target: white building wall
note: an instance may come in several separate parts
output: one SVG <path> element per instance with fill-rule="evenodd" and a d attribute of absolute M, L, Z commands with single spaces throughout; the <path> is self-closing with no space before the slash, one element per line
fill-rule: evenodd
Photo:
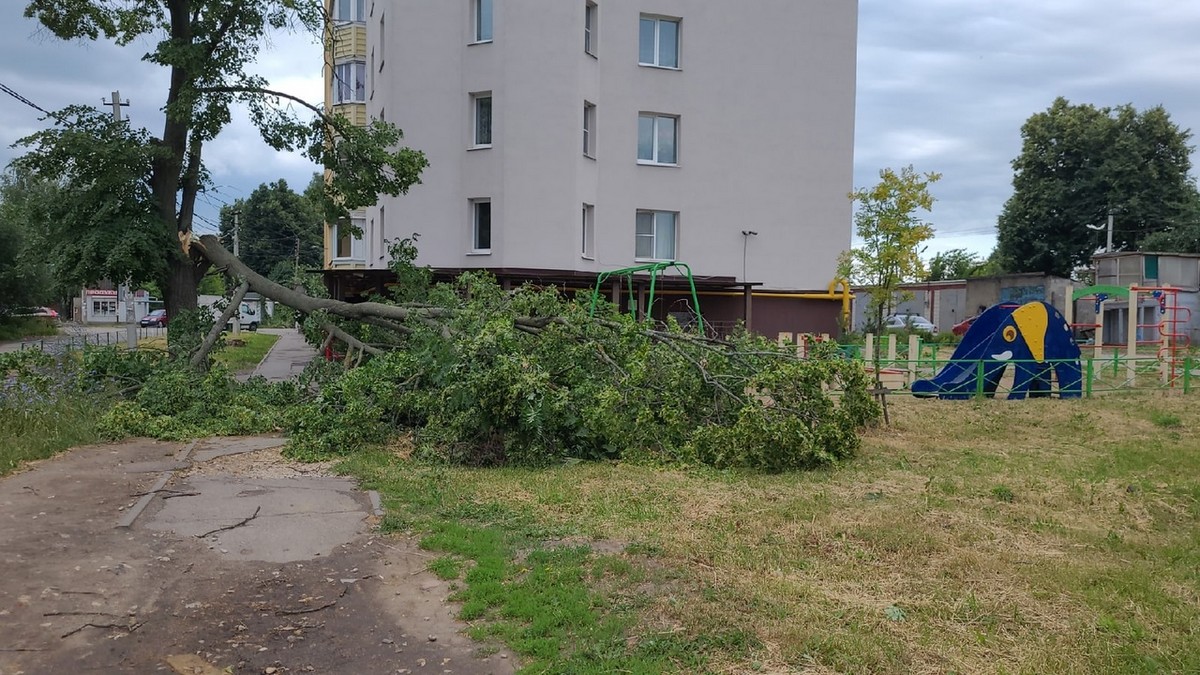
<path fill-rule="evenodd" d="M 697 275 L 742 277 L 743 229 L 760 233 L 746 242 L 748 279 L 775 289 L 823 288 L 834 276 L 837 254 L 850 245 L 851 204 L 857 11 L 855 0 L 746 0 L 735 3 L 700 3 L 693 0 L 599 0 L 597 58 L 583 52 L 584 0 L 495 0 L 494 43 L 473 45 L 472 0 L 376 0 L 368 25 L 368 43 L 386 42 L 382 71 L 376 72 L 368 113 L 400 125 L 410 146 L 427 152 L 431 165 L 409 195 L 383 199 L 387 231 L 380 233 L 380 208 L 369 209 L 368 259 L 373 268 L 387 265 L 379 234 L 391 239 L 419 232 L 420 263 L 446 268 L 473 267 L 598 271 L 633 265 L 637 209 L 679 211 L 677 258 L 689 263 Z M 638 66 L 639 17 L 642 12 L 681 17 L 680 70 Z M 679 167 L 637 165 L 638 112 L 679 115 Z M 493 244 L 490 256 L 469 256 L 472 198 L 492 199 Z M 493 91 L 493 148 L 470 151 L 474 121 L 470 93 Z M 583 203 L 595 204 L 595 261 L 580 257 L 580 211 Z M 596 160 L 582 156 L 583 101 L 597 105 Z"/>

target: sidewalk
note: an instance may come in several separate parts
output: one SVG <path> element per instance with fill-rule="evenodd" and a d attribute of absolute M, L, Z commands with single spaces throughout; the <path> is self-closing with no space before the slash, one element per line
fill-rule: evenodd
<path fill-rule="evenodd" d="M 271 382 L 285 381 L 301 373 L 308 363 L 318 356 L 316 351 L 296 329 L 260 329 L 260 332 L 279 335 L 280 339 L 275 343 L 250 376 L 259 376 Z"/>

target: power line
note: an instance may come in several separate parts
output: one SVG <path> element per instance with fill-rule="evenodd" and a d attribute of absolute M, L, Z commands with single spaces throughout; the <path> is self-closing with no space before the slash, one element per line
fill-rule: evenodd
<path fill-rule="evenodd" d="M 3 83 L 0 83 L 0 90 L 21 102 L 45 114 L 49 115 L 49 112 L 18 93 Z"/>

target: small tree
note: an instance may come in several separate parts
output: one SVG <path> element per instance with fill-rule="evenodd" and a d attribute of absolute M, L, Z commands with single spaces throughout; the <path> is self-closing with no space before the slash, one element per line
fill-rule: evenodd
<path fill-rule="evenodd" d="M 857 188 L 849 197 L 858 205 L 854 216 L 856 233 L 863 243 L 849 252 L 848 261 L 852 281 L 872 293 L 867 316 L 876 329 L 882 326 L 884 317 L 894 306 L 894 296 L 900 284 L 922 279 L 926 271 L 921 256 L 924 249 L 922 244 L 933 237 L 933 228 L 917 216 L 918 210 L 931 211 L 934 200 L 928 187 L 942 177 L 936 173 L 917 173 L 911 165 L 897 172 L 889 168 L 881 170 L 879 183 L 871 188 Z"/>

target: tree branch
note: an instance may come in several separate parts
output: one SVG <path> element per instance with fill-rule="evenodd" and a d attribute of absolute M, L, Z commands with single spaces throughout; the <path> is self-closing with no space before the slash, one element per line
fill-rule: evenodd
<path fill-rule="evenodd" d="M 243 281 L 237 288 L 223 312 L 211 329 L 198 350 L 191 358 L 190 363 L 192 367 L 198 367 L 204 363 L 225 326 L 240 307 L 241 303 L 249 288 L 248 282 Z"/>
<path fill-rule="evenodd" d="M 194 90 L 200 93 L 244 93 L 268 95 L 289 100 L 311 111 L 324 120 L 329 121 L 333 119 L 331 115 L 321 108 L 297 96 L 283 92 L 259 87 L 237 86 L 215 86 L 213 87 L 198 87 Z"/>

